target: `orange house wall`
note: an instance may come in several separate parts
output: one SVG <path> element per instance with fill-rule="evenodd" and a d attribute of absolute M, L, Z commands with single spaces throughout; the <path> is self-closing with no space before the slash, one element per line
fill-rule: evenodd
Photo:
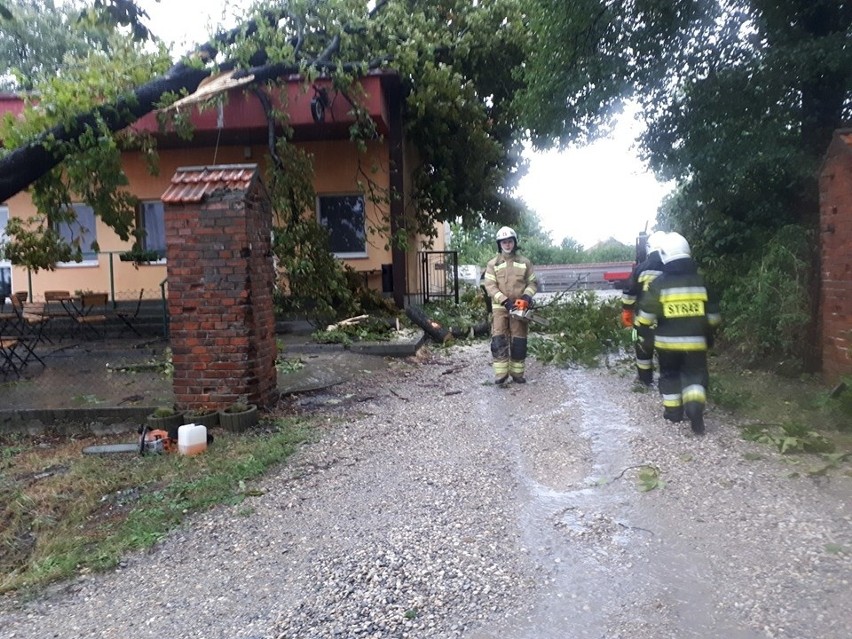
<path fill-rule="evenodd" d="M 384 190 L 388 187 L 386 146 L 380 142 L 370 143 L 366 153 L 359 153 L 349 141 L 320 141 L 299 144 L 314 158 L 315 176 L 315 189 L 318 195 L 358 192 L 359 167 Z M 160 199 L 177 167 L 188 166 L 257 162 L 265 166 L 267 153 L 266 146 L 227 146 L 160 150 L 159 174 L 151 177 L 142 158 L 137 154 L 126 154 L 125 168 L 133 193 L 141 199 Z M 45 290 L 85 290 L 110 291 L 110 258 L 102 254 L 97 265 L 81 265 L 61 266 L 53 271 L 41 271 L 32 274 L 32 299 L 41 300 Z M 159 298 L 160 285 L 166 276 L 165 264 L 138 265 L 120 261 L 117 255 L 111 258 L 116 299 L 135 299 L 140 289 L 145 288 L 145 298 Z M 387 235 L 367 233 L 367 257 L 344 260 L 357 271 L 364 272 L 371 287 L 381 290 L 381 265 L 391 263 L 391 251 L 385 248 Z M 109 228 L 97 219 L 97 236 L 101 251 L 124 251 L 131 248 L 132 240 L 124 242 Z M 8 202 L 11 216 L 20 218 L 36 215 L 29 194 L 21 193 Z M 367 200 L 367 225 L 376 228 L 386 226 L 386 206 L 381 210 Z M 28 290 L 27 270 L 20 267 L 12 267 L 12 287 L 15 291 Z M 316 215 L 315 209 L 305 215 Z"/>

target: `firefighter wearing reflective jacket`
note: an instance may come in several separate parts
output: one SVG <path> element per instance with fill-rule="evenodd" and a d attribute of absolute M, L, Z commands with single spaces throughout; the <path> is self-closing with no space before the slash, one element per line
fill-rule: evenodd
<path fill-rule="evenodd" d="M 510 316 L 510 312 L 518 299 L 530 304 L 537 290 L 537 282 L 532 263 L 526 258 L 517 253 L 517 234 L 509 227 L 501 227 L 496 236 L 498 255 L 487 263 L 484 278 L 484 287 L 493 304 L 491 348 L 495 383 L 499 385 L 505 383 L 510 375 L 515 383 L 525 383 L 525 361 L 527 349 L 528 322 Z"/>
<path fill-rule="evenodd" d="M 662 272 L 662 262 L 660 256 L 660 245 L 664 239 L 665 233 L 661 231 L 656 231 L 647 238 L 646 247 L 647 257 L 635 266 L 628 281 L 628 285 L 622 295 L 622 309 L 621 318 L 623 326 L 634 329 L 635 364 L 637 371 L 637 381 L 649 387 L 653 382 L 653 344 L 640 338 L 640 332 L 635 330 L 635 315 L 638 302 L 644 295 L 651 283 Z"/>
<path fill-rule="evenodd" d="M 708 382 L 707 351 L 713 342 L 713 335 L 721 320 L 717 303 L 708 293 L 704 280 L 691 257 L 689 243 L 678 233 L 668 233 L 659 251 L 664 271 L 651 283 L 645 296 L 640 300 L 636 320 L 638 330 L 644 334 L 645 339 L 651 339 L 657 352 L 660 371 L 659 390 L 663 400 L 664 418 L 673 422 L 680 422 L 685 415 L 690 421 L 693 432 L 701 435 L 704 431 L 704 412 Z"/>

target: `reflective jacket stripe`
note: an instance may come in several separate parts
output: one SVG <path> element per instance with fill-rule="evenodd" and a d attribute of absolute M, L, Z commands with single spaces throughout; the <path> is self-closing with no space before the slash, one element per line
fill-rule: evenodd
<path fill-rule="evenodd" d="M 659 257 L 659 254 L 655 252 L 644 261 L 636 265 L 632 270 L 627 285 L 622 294 L 622 306 L 624 309 L 633 310 L 644 294 L 648 289 L 652 281 L 662 273 L 661 268 L 662 264 Z"/>
<path fill-rule="evenodd" d="M 668 336 L 656 334 L 654 337 L 654 342 L 655 348 L 662 350 L 685 351 L 702 351 L 707 349 L 706 337 L 702 336 Z"/>
<path fill-rule="evenodd" d="M 661 274 L 661 271 L 649 269 L 641 273 L 638 278 L 638 282 L 642 285 L 641 290 L 645 291 L 653 280 Z"/>
<path fill-rule="evenodd" d="M 705 287 L 682 287 L 680 288 L 661 289 L 659 298 L 661 302 L 706 301 L 707 301 L 707 295 Z"/>
<path fill-rule="evenodd" d="M 636 323 L 643 326 L 653 326 L 656 322 L 656 315 L 645 311 L 640 309 L 636 317 Z"/>

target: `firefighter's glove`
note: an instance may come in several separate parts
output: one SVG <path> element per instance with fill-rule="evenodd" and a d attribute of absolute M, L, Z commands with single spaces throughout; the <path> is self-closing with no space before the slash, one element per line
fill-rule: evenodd
<path fill-rule="evenodd" d="M 633 327 L 634 323 L 634 311 L 630 309 L 622 309 L 621 314 L 621 321 L 623 326 L 627 328 Z"/>
<path fill-rule="evenodd" d="M 644 341 L 642 337 L 639 335 L 638 331 L 634 328 L 632 331 L 631 335 L 632 341 L 633 343 L 642 342 Z"/>
<path fill-rule="evenodd" d="M 511 298 L 507 298 L 503 303 L 503 305 L 506 309 L 507 311 L 511 311 L 514 307 L 514 302 Z"/>
<path fill-rule="evenodd" d="M 526 302 L 527 306 L 530 307 L 532 306 L 532 298 L 531 296 L 527 294 L 523 294 L 520 299 Z"/>

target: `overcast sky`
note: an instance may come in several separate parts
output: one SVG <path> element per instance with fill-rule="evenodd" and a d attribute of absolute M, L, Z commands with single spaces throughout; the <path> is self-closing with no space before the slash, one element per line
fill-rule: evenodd
<path fill-rule="evenodd" d="M 644 168 L 631 147 L 640 129 L 629 114 L 622 119 L 611 137 L 581 148 L 574 148 L 560 152 L 529 153 L 530 163 L 529 173 L 521 182 L 516 193 L 536 212 L 556 244 L 568 235 L 588 247 L 611 236 L 631 246 L 638 231 L 653 227 L 658 206 L 670 187 L 659 183 Z M 205 41 L 211 25 L 223 24 L 228 27 L 234 26 L 233 10 L 229 10 L 230 3 L 225 0 L 140 0 L 139 4 L 149 13 L 152 31 L 168 42 L 173 42 L 173 54 L 185 53 L 192 44 Z"/>
<path fill-rule="evenodd" d="M 672 187 L 658 182 L 645 168 L 633 148 L 636 136 L 641 132 L 641 125 L 635 121 L 633 113 L 626 113 L 618 122 L 611 137 L 599 140 L 587 146 L 543 153 L 529 153 L 530 163 L 529 172 L 522 180 L 516 193 L 536 212 L 556 244 L 568 235 L 588 247 L 611 236 L 631 246 L 640 231 L 654 227 L 658 206 Z"/>

